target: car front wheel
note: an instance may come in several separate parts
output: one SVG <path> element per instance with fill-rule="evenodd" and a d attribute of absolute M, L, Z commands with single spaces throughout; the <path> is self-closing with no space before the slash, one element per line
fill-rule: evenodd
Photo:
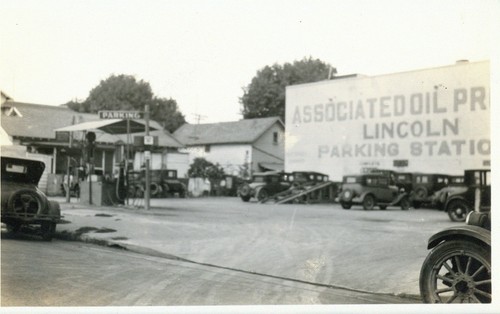
<path fill-rule="evenodd" d="M 466 219 L 467 214 L 471 211 L 471 208 L 464 201 L 460 200 L 453 200 L 448 206 L 447 210 L 450 220 L 456 222 L 464 222 Z"/>
<path fill-rule="evenodd" d="M 409 209 L 411 205 L 409 199 L 407 197 L 403 197 L 400 202 L 401 209 L 403 210 L 407 210 Z"/>
<path fill-rule="evenodd" d="M 373 210 L 373 209 L 375 205 L 375 200 L 373 196 L 371 195 L 366 195 L 363 201 L 363 209 L 366 210 Z"/>
<path fill-rule="evenodd" d="M 269 196 L 269 194 L 267 190 L 266 189 L 262 189 L 258 192 L 258 196 L 257 197 L 259 201 L 261 201 L 268 198 Z"/>
<path fill-rule="evenodd" d="M 430 252 L 423 264 L 420 275 L 420 291 L 422 299 L 424 303 L 491 303 L 491 262 L 490 249 L 473 242 L 461 240 L 454 240 L 441 243 Z"/>
<path fill-rule="evenodd" d="M 350 203 L 342 202 L 340 203 L 342 208 L 347 210 L 351 208 L 352 204 Z"/>

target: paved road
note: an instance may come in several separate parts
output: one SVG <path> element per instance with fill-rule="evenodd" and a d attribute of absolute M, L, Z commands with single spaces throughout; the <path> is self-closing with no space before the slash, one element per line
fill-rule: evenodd
<path fill-rule="evenodd" d="M 347 304 L 410 303 L 410 300 L 391 296 L 367 294 L 315 285 L 215 267 L 211 267 L 185 262 L 133 253 L 124 250 L 102 247 L 79 242 L 70 242 L 55 240 L 51 243 L 44 242 L 34 237 L 24 236 L 11 237 L 4 233 L 1 243 L 1 289 L 1 306 L 101 306 L 221 305 L 237 305 L 260 304 L 264 305 L 287 304 Z"/>
<path fill-rule="evenodd" d="M 153 199 L 151 211 L 146 212 L 142 209 L 108 208 L 95 208 L 91 210 L 86 207 L 69 204 L 64 205 L 63 212 L 67 219 L 74 223 L 58 226 L 59 230 L 74 230 L 81 227 L 95 227 L 101 229 L 117 230 L 109 233 L 89 233 L 92 237 L 114 241 L 120 244 L 150 249 L 150 253 L 158 252 L 197 262 L 262 274 L 378 293 L 418 295 L 418 277 L 421 265 L 428 252 L 426 246 L 428 237 L 441 229 L 457 224 L 450 222 L 445 213 L 433 210 L 419 210 L 401 211 L 398 207 L 385 210 L 364 211 L 358 207 L 343 211 L 338 205 L 325 204 L 317 205 L 266 205 L 255 203 L 245 203 L 237 198 L 206 198 L 202 199 Z"/>

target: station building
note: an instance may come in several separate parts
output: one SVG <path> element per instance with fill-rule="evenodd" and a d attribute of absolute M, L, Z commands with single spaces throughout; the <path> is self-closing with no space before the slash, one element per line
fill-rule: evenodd
<path fill-rule="evenodd" d="M 285 171 L 309 170 L 328 174 L 332 180 L 340 181 L 344 175 L 365 173 L 375 168 L 407 172 L 440 173 L 460 176 L 465 169 L 491 168 L 490 121 L 490 61 L 472 62 L 460 61 L 452 65 L 377 76 L 352 75 L 314 83 L 288 86 L 286 92 Z"/>

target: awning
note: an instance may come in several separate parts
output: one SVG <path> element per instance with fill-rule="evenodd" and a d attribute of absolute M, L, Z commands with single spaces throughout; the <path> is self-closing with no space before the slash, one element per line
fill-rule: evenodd
<path fill-rule="evenodd" d="M 108 119 L 106 120 L 91 121 L 60 128 L 54 130 L 58 132 L 68 131 L 67 132 L 79 131 L 100 130 L 109 134 L 127 134 L 127 119 Z M 138 120 L 134 120 L 130 119 L 130 133 L 145 132 L 145 124 Z M 149 130 L 156 130 L 156 128 L 150 127 Z"/>
<path fill-rule="evenodd" d="M 261 162 L 257 164 L 265 170 L 278 171 L 284 171 L 284 164 L 282 163 L 264 162 Z"/>

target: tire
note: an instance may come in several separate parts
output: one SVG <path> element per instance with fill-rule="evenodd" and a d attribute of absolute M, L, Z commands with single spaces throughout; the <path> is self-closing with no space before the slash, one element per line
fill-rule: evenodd
<path fill-rule="evenodd" d="M 403 197 L 400 202 L 401 210 L 409 210 L 409 209 L 411 205 L 410 201 L 409 201 L 408 197 Z"/>
<path fill-rule="evenodd" d="M 415 192 L 415 194 L 419 199 L 423 199 L 427 197 L 428 196 L 428 192 L 426 188 L 424 187 L 417 187 L 414 192 Z"/>
<path fill-rule="evenodd" d="M 466 219 L 467 214 L 472 210 L 468 204 L 461 200 L 453 200 L 448 204 L 447 208 L 447 212 L 451 221 L 458 222 L 464 222 Z"/>
<path fill-rule="evenodd" d="M 466 240 L 453 240 L 441 243 L 431 251 L 423 263 L 420 274 L 420 293 L 424 303 L 491 303 L 491 247 Z"/>
<path fill-rule="evenodd" d="M 51 241 L 55 232 L 56 227 L 56 223 L 52 222 L 42 222 L 41 227 L 41 235 L 43 240 L 46 241 Z"/>
<path fill-rule="evenodd" d="M 417 209 L 421 208 L 421 202 L 419 201 L 413 201 L 413 206 L 416 210 Z"/>
<path fill-rule="evenodd" d="M 365 196 L 363 200 L 363 209 L 366 210 L 373 210 L 376 204 L 375 199 L 371 194 L 369 194 Z"/>
<path fill-rule="evenodd" d="M 352 206 L 352 204 L 351 203 L 341 202 L 340 203 L 343 209 L 349 210 Z"/>
<path fill-rule="evenodd" d="M 16 213 L 30 214 L 34 215 L 41 212 L 48 207 L 46 201 L 37 191 L 28 189 L 21 189 L 12 194 L 9 198 L 7 204 L 7 210 Z"/>
<path fill-rule="evenodd" d="M 269 194 L 267 190 L 266 189 L 263 189 L 259 190 L 257 197 L 258 200 L 261 201 L 268 198 L 269 196 Z"/>
<path fill-rule="evenodd" d="M 250 200 L 250 196 L 241 196 L 239 197 L 243 200 L 241 201 L 248 202 Z"/>
<path fill-rule="evenodd" d="M 379 205 L 380 210 L 386 210 L 387 208 L 387 206 L 385 205 Z"/>

